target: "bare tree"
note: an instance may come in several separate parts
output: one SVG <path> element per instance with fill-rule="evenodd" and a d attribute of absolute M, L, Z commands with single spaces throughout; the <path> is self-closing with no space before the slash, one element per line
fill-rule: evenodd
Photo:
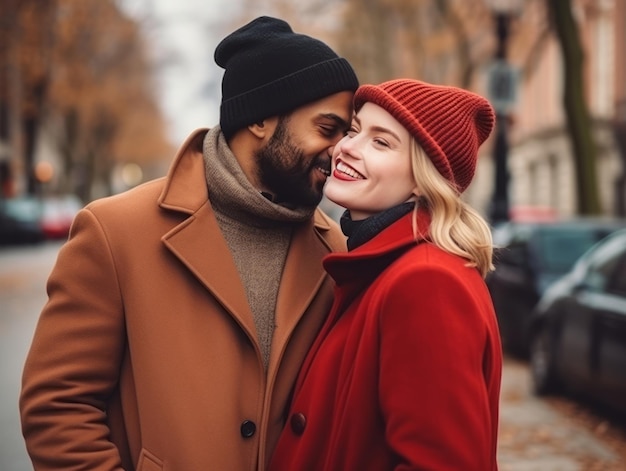
<path fill-rule="evenodd" d="M 578 212 L 583 215 L 596 215 L 601 213 L 601 208 L 598 189 L 596 163 L 596 157 L 597 151 L 593 136 L 593 126 L 584 93 L 584 79 L 583 68 L 585 58 L 577 26 L 572 13 L 571 0 L 547 0 L 546 3 L 552 24 L 562 51 L 564 87 L 563 102 L 576 171 L 577 195 Z"/>
<path fill-rule="evenodd" d="M 92 199 L 94 184 L 98 183 L 108 193 L 112 192 L 111 179 L 113 167 L 120 162 L 144 163 L 150 160 L 164 158 L 169 151 L 163 118 L 157 103 L 153 80 L 153 71 L 138 24 L 124 16 L 113 1 L 89 0 L 58 0 L 66 8 L 56 24 L 57 46 L 55 50 L 55 79 L 51 88 L 51 107 L 55 115 L 63 117 L 57 133 L 57 140 L 64 153 L 67 185 L 86 200 Z"/>
<path fill-rule="evenodd" d="M 35 193 L 37 184 L 33 169 L 38 135 L 44 126 L 54 135 L 63 158 L 60 180 L 60 191 L 77 193 L 86 200 L 91 199 L 95 181 L 111 191 L 110 180 L 113 166 L 121 162 L 143 163 L 169 157 L 170 147 L 165 134 L 165 123 L 158 105 L 153 80 L 153 69 L 139 26 L 122 13 L 115 0 L 48 0 L 42 3 L 36 0 L 0 0 L 0 7 L 10 22 L 0 22 L 0 40 L 9 47 L 0 53 L 0 109 L 19 107 L 20 139 L 23 143 L 23 158 L 29 193 Z M 19 76 L 19 90 L 10 86 L 10 76 Z"/>
<path fill-rule="evenodd" d="M 12 147 L 14 152 L 19 152 L 23 158 L 23 167 L 26 174 L 26 190 L 30 195 L 37 192 L 37 183 L 34 171 L 35 152 L 39 128 L 44 118 L 50 80 L 50 72 L 53 43 L 52 31 L 57 3 L 53 0 L 43 3 L 32 0 L 2 0 L 0 7 L 4 20 L 0 29 L 0 41 L 3 45 L 4 54 L 0 55 L 0 66 L 4 79 L 0 81 L 4 88 L 0 92 L 0 103 L 7 109 L 10 120 Z"/>

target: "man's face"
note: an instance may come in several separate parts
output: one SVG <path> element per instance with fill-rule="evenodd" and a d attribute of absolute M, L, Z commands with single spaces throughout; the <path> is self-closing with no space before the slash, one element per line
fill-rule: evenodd
<path fill-rule="evenodd" d="M 323 187 L 327 177 L 330 173 L 330 158 L 334 146 L 343 136 L 349 124 L 352 112 L 352 93 L 347 91 L 338 93 L 299 108 L 286 117 L 280 119 L 272 136 L 266 145 L 256 153 L 259 180 L 264 188 L 273 193 L 276 202 L 292 206 L 316 206 L 322 198 Z"/>

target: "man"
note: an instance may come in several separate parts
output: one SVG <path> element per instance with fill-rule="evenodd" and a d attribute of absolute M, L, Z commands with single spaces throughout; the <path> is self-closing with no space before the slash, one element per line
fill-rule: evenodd
<path fill-rule="evenodd" d="M 344 250 L 344 239 L 334 222 L 316 208 L 330 167 L 331 150 L 348 127 L 357 79 L 350 65 L 319 40 L 295 33 L 283 20 L 260 17 L 226 37 L 215 50 L 215 60 L 224 70 L 219 128 L 194 132 L 182 146 L 166 178 L 150 182 L 123 194 L 90 203 L 76 218 L 68 243 L 62 248 L 48 283 L 49 300 L 42 312 L 25 366 L 20 404 L 24 436 L 35 470 L 113 470 L 228 471 L 264 469 L 285 420 L 286 407 L 297 371 L 331 304 L 331 283 L 320 262 L 329 251 Z"/>

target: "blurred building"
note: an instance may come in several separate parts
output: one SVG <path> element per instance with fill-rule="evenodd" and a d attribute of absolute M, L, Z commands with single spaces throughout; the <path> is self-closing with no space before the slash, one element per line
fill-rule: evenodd
<path fill-rule="evenodd" d="M 509 196 L 512 211 L 535 208 L 538 215 L 549 211 L 561 217 L 576 215 L 576 182 L 574 165 L 563 105 L 563 71 L 560 48 L 555 35 L 545 28 L 546 16 L 539 11 L 541 6 L 536 2 L 525 2 L 528 8 L 517 21 L 526 23 L 514 32 L 519 36 L 511 38 L 510 60 L 518 65 L 521 71 L 517 104 L 511 115 L 510 138 L 511 145 L 508 161 L 510 175 Z M 572 0 L 585 55 L 584 72 L 585 92 L 593 123 L 593 132 L 597 149 L 597 177 L 603 214 L 624 216 L 626 135 L 626 5 L 623 0 Z M 472 196 L 483 205 L 488 202 L 493 171 L 492 160 L 483 158 L 478 180 L 484 184 L 474 185 Z"/>
<path fill-rule="evenodd" d="M 507 144 L 506 159 L 497 159 L 495 145 L 497 130 L 481 150 L 478 170 L 474 181 L 465 194 L 468 201 L 488 217 L 494 205 L 497 184 L 503 181 L 495 163 L 505 161 L 509 176 L 505 193 L 513 216 L 522 213 L 530 217 L 570 217 L 578 212 L 576 170 L 563 102 L 564 77 L 561 47 L 549 19 L 546 0 L 483 0 L 471 2 L 464 0 L 418 0 L 399 2 L 345 0 L 343 13 L 333 12 L 333 18 L 344 18 L 335 29 L 335 45 L 354 65 L 362 82 L 372 83 L 403 76 L 466 88 L 490 97 L 490 74 L 502 43 L 497 19 L 498 8 L 512 7 L 507 29 L 505 62 L 515 69 L 515 101 L 506 114 Z M 624 214 L 624 179 L 626 143 L 626 0 L 570 0 L 585 56 L 583 79 L 596 147 L 597 183 L 602 211 L 608 215 Z"/>

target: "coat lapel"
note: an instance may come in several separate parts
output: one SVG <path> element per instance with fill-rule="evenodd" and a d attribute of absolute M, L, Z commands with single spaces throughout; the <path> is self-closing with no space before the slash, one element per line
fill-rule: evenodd
<path fill-rule="evenodd" d="M 198 211 L 163 237 L 163 242 L 169 249 L 210 292 L 218 301 L 238 322 L 256 345 L 256 330 L 252 314 L 248 303 L 246 294 L 227 244 L 223 238 L 209 203 L 207 202 Z"/>
<path fill-rule="evenodd" d="M 276 307 L 276 325 L 273 344 L 278 345 L 283 345 L 318 291 L 326 275 L 321 262 L 322 258 L 329 254 L 331 250 L 322 240 L 317 230 L 328 230 L 322 224 L 315 228 L 313 219 L 297 226 L 293 234 L 282 277 Z"/>
<path fill-rule="evenodd" d="M 226 242 L 223 237 L 209 202 L 202 153 L 202 144 L 207 130 L 197 130 L 184 144 L 176 157 L 168 174 L 167 182 L 158 204 L 163 208 L 187 214 L 187 218 L 163 236 L 162 240 L 165 245 L 211 293 L 242 327 L 255 345 L 257 344 L 256 328 L 243 286 Z"/>

